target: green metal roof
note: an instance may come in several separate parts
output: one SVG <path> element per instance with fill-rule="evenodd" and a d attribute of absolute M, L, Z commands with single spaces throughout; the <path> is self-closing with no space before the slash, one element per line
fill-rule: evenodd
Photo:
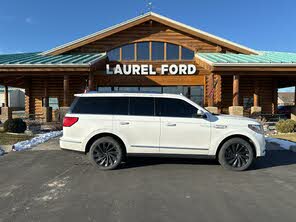
<path fill-rule="evenodd" d="M 0 66 L 56 66 L 64 66 L 62 65 L 69 66 L 73 65 L 78 66 L 88 66 L 106 57 L 106 53 L 91 53 L 69 54 L 65 54 L 53 56 L 48 56 L 42 55 L 39 53 L 21 53 L 19 54 L 12 54 L 0 55 Z"/>
<path fill-rule="evenodd" d="M 219 53 L 197 53 L 198 57 L 207 61 L 214 64 L 247 64 L 253 64 L 264 65 L 262 64 L 271 65 L 286 65 L 290 64 L 291 65 L 295 64 L 296 67 L 296 53 L 284 52 L 260 52 L 260 54 L 256 55 L 247 55 L 243 54 L 225 53 L 227 54 Z"/>

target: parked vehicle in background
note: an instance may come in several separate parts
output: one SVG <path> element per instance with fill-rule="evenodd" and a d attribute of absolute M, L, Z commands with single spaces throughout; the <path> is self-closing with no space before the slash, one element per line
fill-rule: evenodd
<path fill-rule="evenodd" d="M 92 163 L 99 168 L 104 170 L 115 169 L 128 156 L 136 155 L 160 156 L 173 157 L 177 156 L 190 157 L 217 158 L 224 168 L 239 171 L 248 169 L 256 158 L 265 155 L 265 141 L 263 133 L 263 127 L 253 119 L 223 115 L 214 115 L 185 97 L 181 95 L 146 93 L 89 93 L 87 94 L 78 94 L 64 120 L 63 127 L 63 136 L 60 140 L 60 146 L 64 149 L 79 151 L 87 153 Z"/>

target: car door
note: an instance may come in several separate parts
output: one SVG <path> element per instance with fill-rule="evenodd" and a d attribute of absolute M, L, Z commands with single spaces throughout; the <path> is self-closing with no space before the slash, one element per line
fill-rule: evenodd
<path fill-rule="evenodd" d="M 208 154 L 210 143 L 211 136 L 210 123 L 207 119 L 201 116 L 197 116 L 197 108 L 184 100 L 171 98 L 159 98 L 156 103 L 158 116 L 161 116 L 160 148 L 160 153 L 181 154 L 201 154 L 205 155 Z"/>
<path fill-rule="evenodd" d="M 155 99 L 151 97 L 129 97 L 129 111 L 128 115 L 115 115 L 113 120 L 114 128 L 118 133 L 124 137 L 128 144 L 127 148 L 129 153 L 159 153 L 160 122 L 160 117 L 155 115 Z"/>

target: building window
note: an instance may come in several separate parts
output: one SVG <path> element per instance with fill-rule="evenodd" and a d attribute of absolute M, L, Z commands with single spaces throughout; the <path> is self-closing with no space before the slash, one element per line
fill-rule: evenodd
<path fill-rule="evenodd" d="M 122 47 L 122 60 L 134 60 L 135 58 L 135 47 L 134 49 L 135 45 L 133 44 L 128 44 L 130 45 L 126 45 Z"/>
<path fill-rule="evenodd" d="M 59 103 L 58 98 L 53 97 L 49 97 L 49 101 L 48 99 L 49 105 L 48 103 L 49 107 L 52 107 L 52 110 L 58 110 L 59 108 Z M 42 101 L 42 107 L 43 107 L 45 103 L 45 99 L 43 96 Z"/>
<path fill-rule="evenodd" d="M 120 59 L 120 48 L 116 48 L 112 50 L 107 53 L 107 58 L 108 56 L 109 61 L 119 61 Z"/>
<path fill-rule="evenodd" d="M 149 42 L 141 42 L 137 43 L 137 60 L 149 60 L 149 50 L 150 52 L 149 47 Z"/>
<path fill-rule="evenodd" d="M 204 102 L 204 87 L 202 86 L 162 86 L 164 87 L 158 86 L 146 86 L 142 87 L 132 86 L 121 87 L 115 86 L 113 87 L 98 87 L 98 92 L 140 92 L 159 93 L 180 94 L 184 95 L 185 96 L 194 102 L 202 106 L 203 106 Z"/>
<path fill-rule="evenodd" d="M 159 42 L 155 41 L 150 42 L 139 42 L 135 44 L 134 43 L 125 45 L 107 52 L 107 54 L 109 61 L 131 60 L 144 61 L 151 60 L 155 61 L 168 60 L 180 60 L 180 56 L 182 60 L 193 60 L 194 56 L 194 51 L 178 45 L 170 43 Z M 166 58 L 164 58 L 165 46 L 166 44 Z M 121 59 L 120 56 L 120 49 L 121 51 Z M 151 45 L 151 51 L 150 48 L 150 43 Z M 136 55 L 134 54 L 136 50 Z M 180 48 L 181 47 L 181 51 Z"/>
<path fill-rule="evenodd" d="M 182 60 L 193 60 L 194 56 L 194 51 L 191 50 L 186 48 L 182 47 Z"/>
<path fill-rule="evenodd" d="M 174 44 L 168 43 L 167 44 L 167 58 L 165 59 L 170 60 L 179 60 L 179 46 Z"/>
<path fill-rule="evenodd" d="M 164 60 L 164 43 L 162 42 L 152 42 L 152 54 L 151 56 L 152 60 Z"/>

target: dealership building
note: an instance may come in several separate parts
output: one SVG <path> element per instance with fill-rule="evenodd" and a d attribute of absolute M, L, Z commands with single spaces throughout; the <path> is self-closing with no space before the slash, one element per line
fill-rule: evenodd
<path fill-rule="evenodd" d="M 145 14 L 44 52 L 0 55 L 0 84 L 5 86 L 5 93 L 9 87 L 16 87 L 25 89 L 25 113 L 51 121 L 53 109 L 57 110 L 62 114 L 66 112 L 74 98 L 74 94 L 87 91 L 110 92 L 122 91 L 131 92 L 181 93 L 190 99 L 214 112 L 249 116 L 256 113 L 276 114 L 277 110 L 278 88 L 296 86 L 296 53 L 258 51 L 216 36 L 173 20 L 155 13 L 151 12 Z M 11 109 L 6 101 L 2 110 L 2 115 L 10 116 Z"/>

